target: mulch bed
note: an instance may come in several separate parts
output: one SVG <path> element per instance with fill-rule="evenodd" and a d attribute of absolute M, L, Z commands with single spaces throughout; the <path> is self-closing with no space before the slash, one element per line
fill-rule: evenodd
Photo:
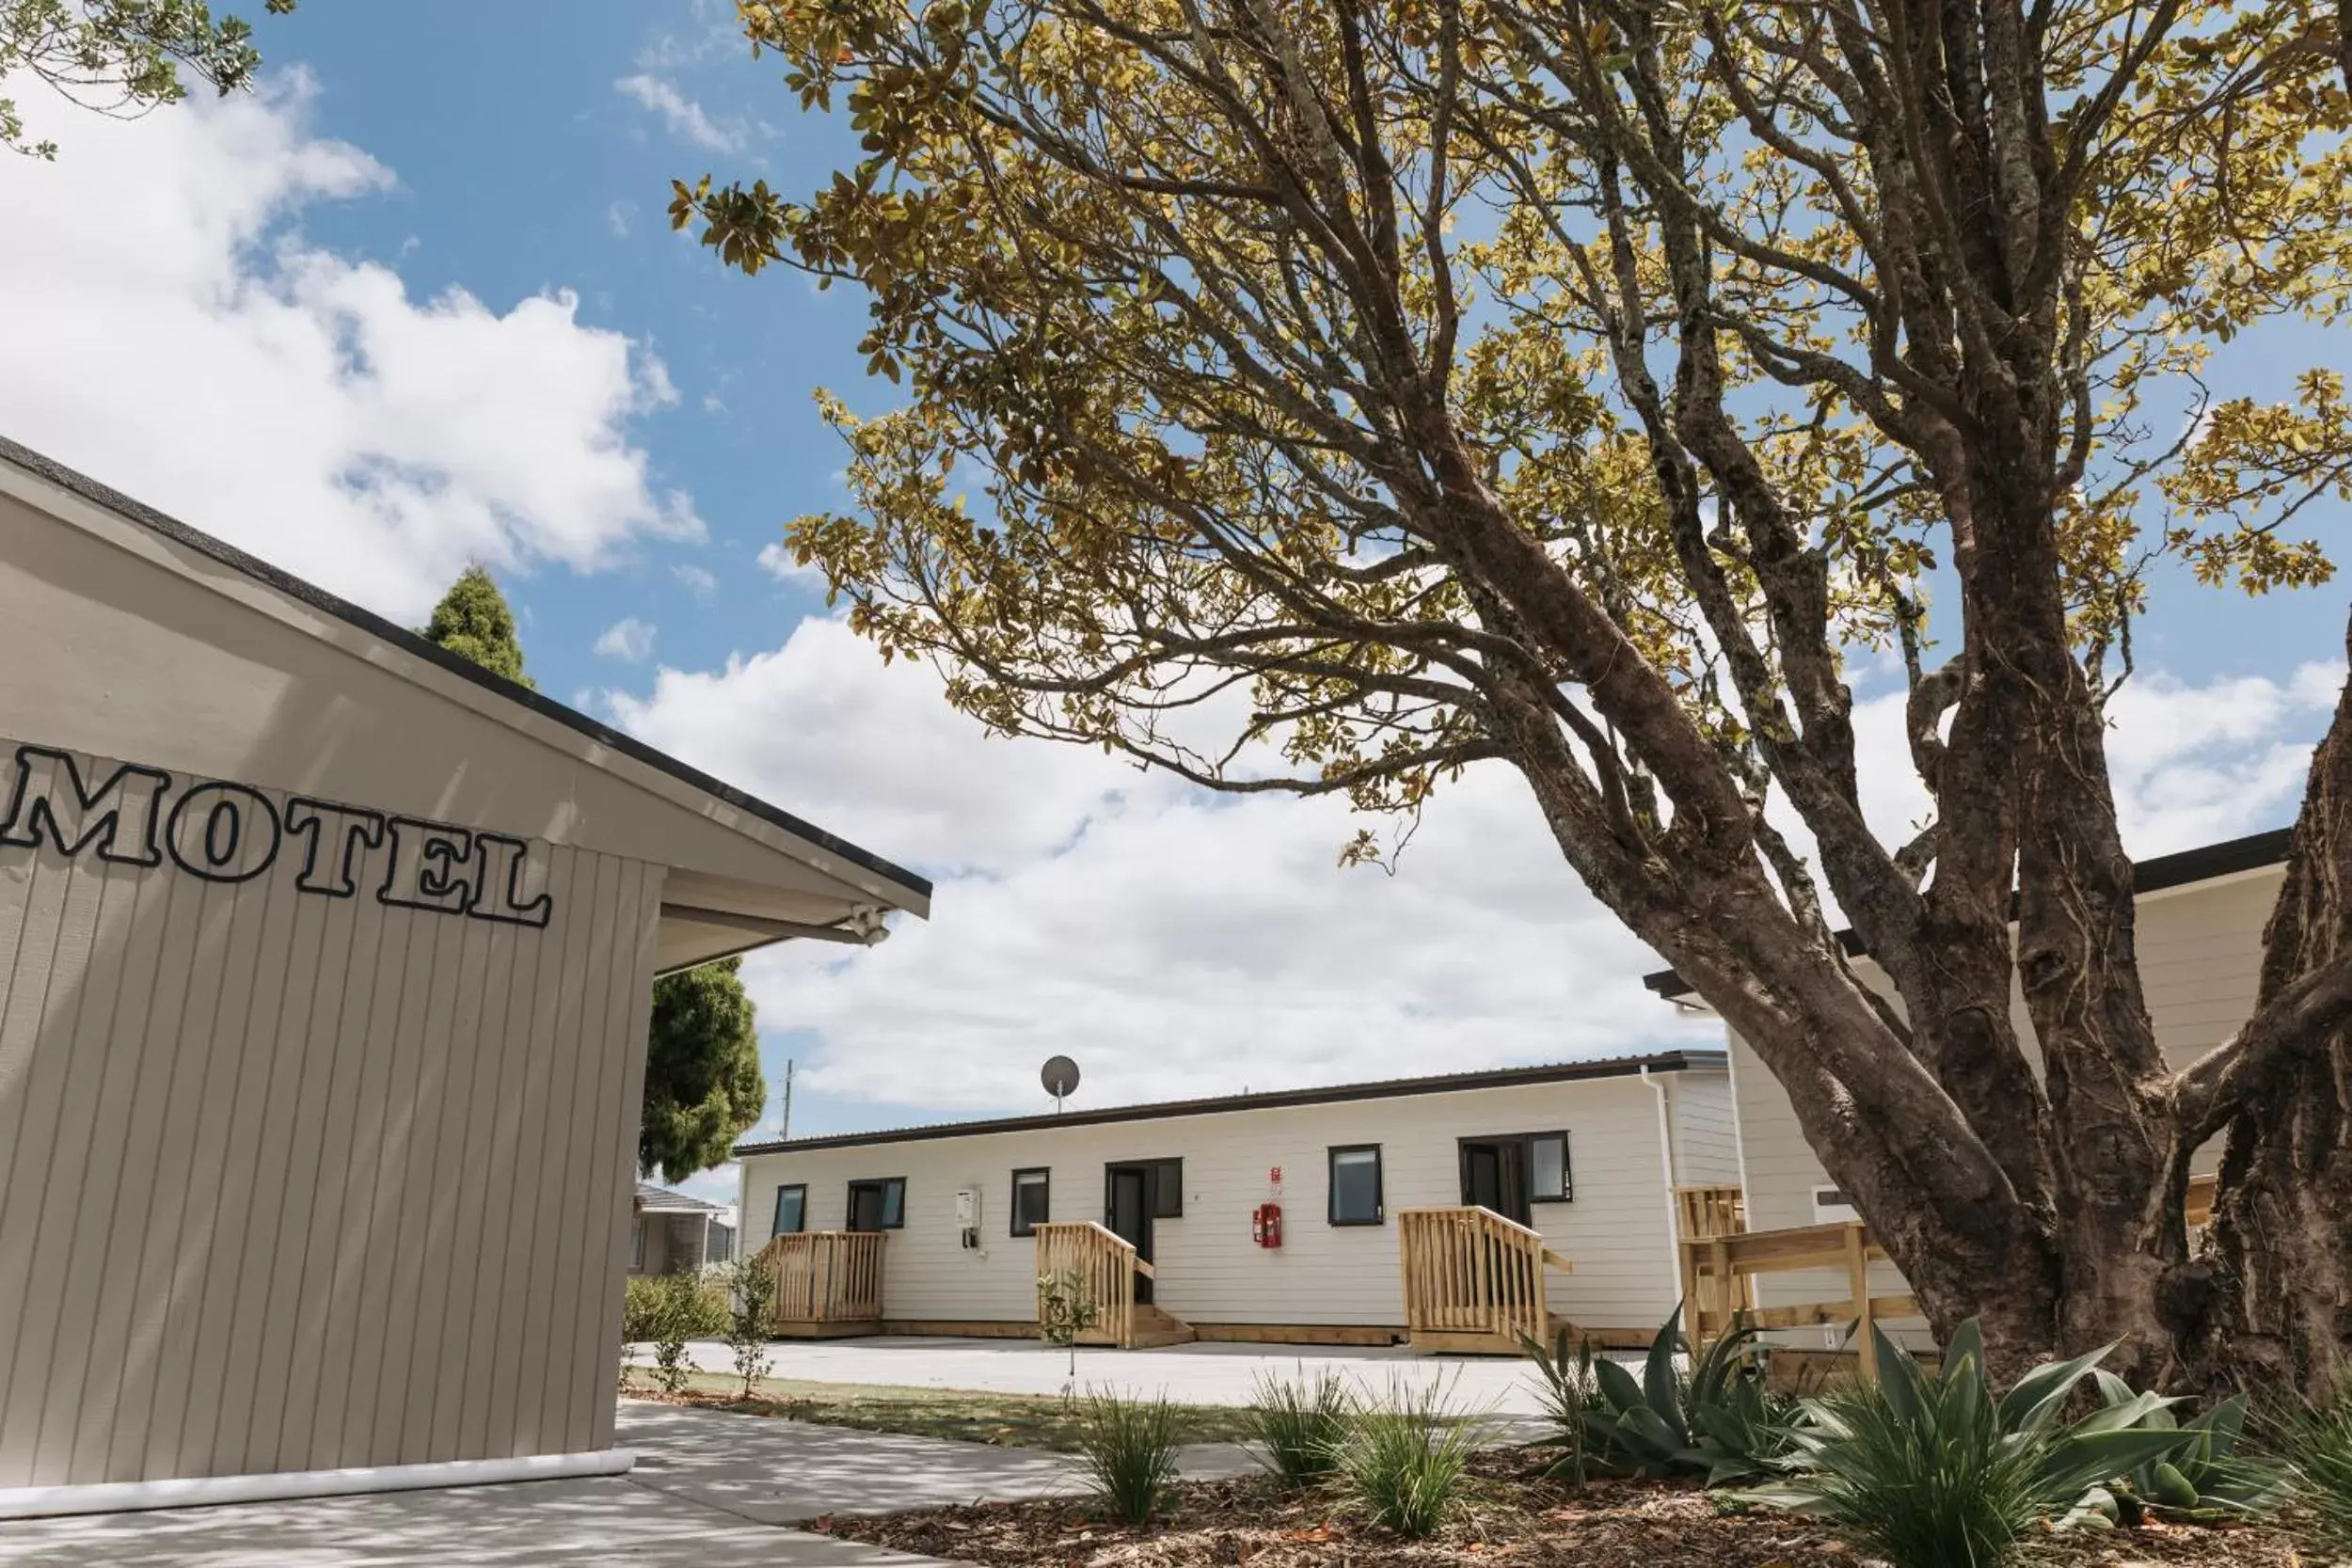
<path fill-rule="evenodd" d="M 1107 1523 L 1098 1507 L 1071 1499 L 956 1507 L 877 1518 L 820 1517 L 812 1528 L 835 1536 L 909 1552 L 1005 1568 L 1049 1564 L 1078 1568 L 1397 1568 L 1459 1564 L 1563 1565 L 1566 1568 L 1661 1568 L 1688 1563 L 1712 1568 L 1801 1568 L 1809 1563 L 1862 1568 L 1855 1553 L 1809 1522 L 1766 1511 L 1724 1514 L 1703 1491 L 1688 1486 L 1610 1481 L 1579 1487 L 1542 1479 L 1542 1455 L 1523 1450 L 1480 1456 L 1474 1497 L 1438 1535 L 1415 1543 L 1350 1520 L 1327 1493 L 1260 1478 L 1184 1485 L 1147 1529 Z M 2138 1530 L 2055 1532 L 2031 1545 L 2034 1561 L 2067 1568 L 2134 1568 L 2140 1564 L 2199 1565 L 2202 1568 L 2295 1568 L 2300 1561 L 2285 1534 L 2264 1528 L 2206 1528 L 2157 1526 Z"/>

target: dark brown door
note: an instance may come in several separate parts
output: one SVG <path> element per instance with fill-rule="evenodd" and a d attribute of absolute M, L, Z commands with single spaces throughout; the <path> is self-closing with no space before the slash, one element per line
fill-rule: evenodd
<path fill-rule="evenodd" d="M 1152 1261 L 1153 1180 L 1156 1168 L 1144 1164 L 1113 1164 L 1106 1167 L 1106 1227 L 1134 1245 L 1138 1260 Z M 1143 1304 L 1152 1301 L 1152 1277 L 1138 1273 L 1136 1281 L 1136 1301 Z"/>
<path fill-rule="evenodd" d="M 1526 1140 L 1512 1139 L 1463 1140 L 1460 1147 L 1462 1202 L 1485 1208 L 1522 1225 L 1530 1224 L 1531 1211 Z"/>

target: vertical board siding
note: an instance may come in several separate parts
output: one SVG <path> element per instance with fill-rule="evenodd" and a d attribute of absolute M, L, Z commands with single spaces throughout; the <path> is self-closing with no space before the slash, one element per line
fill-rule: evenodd
<path fill-rule="evenodd" d="M 58 849 L 46 833 L 39 846 L 0 845 L 0 1488 L 371 1465 L 589 1449 L 611 1442 L 611 1387 L 662 867 L 571 847 L 532 845 L 558 914 L 545 930 L 471 918 L 298 891 L 292 863 L 234 884 Z M 79 757 L 86 784 L 108 777 L 113 760 Z"/>
<path fill-rule="evenodd" d="M 1048 1166 L 1053 1221 L 1104 1221 L 1105 1163 L 1171 1157 L 1184 1160 L 1184 1216 L 1156 1221 L 1154 1302 L 1188 1323 L 1405 1326 L 1396 1214 L 1402 1209 L 1460 1202 L 1458 1138 L 1565 1130 L 1570 1139 L 1575 1201 L 1534 1205 L 1531 1222 L 1575 1270 L 1547 1276 L 1548 1308 L 1590 1327 L 1653 1328 L 1669 1315 L 1678 1291 L 1656 1097 L 1649 1086 L 1627 1077 L 1229 1112 L 755 1156 L 746 1160 L 740 1252 L 753 1256 L 769 1241 L 778 1185 L 805 1183 L 807 1229 L 841 1228 L 850 1180 L 905 1176 L 905 1223 L 884 1241 L 884 1317 L 898 1320 L 1033 1320 L 1036 1268 L 1031 1240 L 1009 1235 L 1011 1170 Z M 1327 1148 L 1362 1143 L 1381 1146 L 1385 1224 L 1334 1227 L 1327 1220 Z M 1267 1250 L 1251 1243 L 1250 1211 L 1269 1197 L 1268 1173 L 1282 1166 L 1283 1246 Z M 962 1249 L 955 1225 L 955 1193 L 968 1187 L 982 1194 L 981 1246 Z"/>

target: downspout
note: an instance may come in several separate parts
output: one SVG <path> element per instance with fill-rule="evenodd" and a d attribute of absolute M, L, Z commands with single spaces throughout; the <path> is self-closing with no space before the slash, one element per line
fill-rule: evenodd
<path fill-rule="evenodd" d="M 1645 1063 L 1638 1069 L 1640 1080 L 1651 1088 L 1656 1098 L 1660 1141 L 1663 1200 L 1666 1212 L 1666 1237 L 1668 1257 L 1668 1288 L 1670 1299 L 1679 1303 L 1681 1288 L 1681 1250 L 1678 1238 L 1679 1210 L 1677 1201 L 1667 1091 L 1663 1078 L 1654 1077 L 1650 1067 Z"/>

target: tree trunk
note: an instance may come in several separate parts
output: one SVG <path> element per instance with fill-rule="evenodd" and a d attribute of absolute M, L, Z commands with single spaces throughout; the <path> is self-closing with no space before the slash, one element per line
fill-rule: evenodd
<path fill-rule="evenodd" d="M 2204 1256 L 2173 1274 L 2167 1306 L 2182 1334 L 2201 1353 L 2200 1370 L 2208 1381 L 2258 1379 L 2289 1388 L 2326 1388 L 2352 1365 L 2352 1031 L 2338 1029 L 2259 1082 L 2229 1125 L 2215 1224 Z M 2348 681 L 2330 729 L 2314 755 L 2283 887 L 2268 925 L 2258 1007 L 2340 955 L 2352 934 L 2352 681 Z"/>

